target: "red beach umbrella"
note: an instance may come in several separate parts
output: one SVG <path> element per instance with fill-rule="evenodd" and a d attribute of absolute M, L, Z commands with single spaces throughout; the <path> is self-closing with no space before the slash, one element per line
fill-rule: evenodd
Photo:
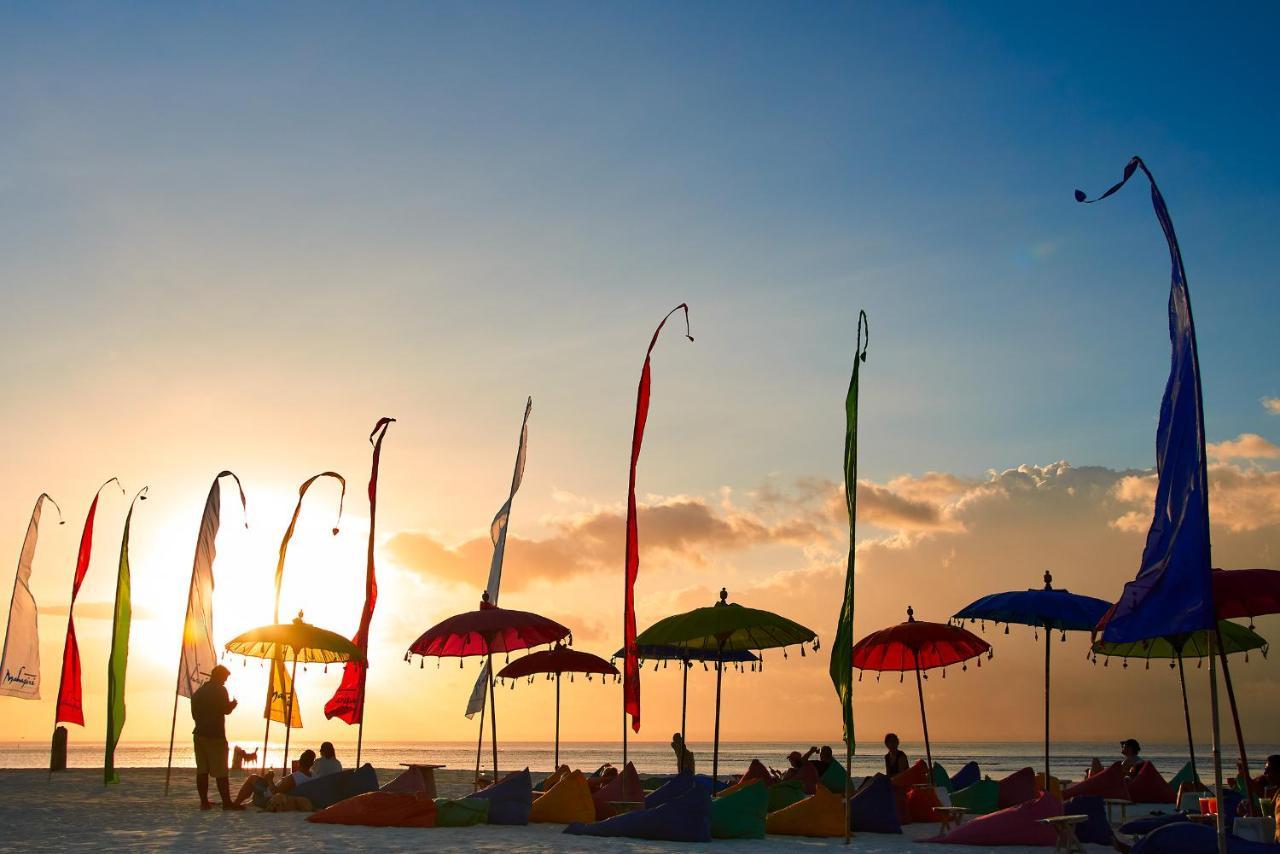
<path fill-rule="evenodd" d="M 965 629 L 949 624 L 915 620 L 913 608 L 907 608 L 908 621 L 869 634 L 853 646 L 853 667 L 863 671 L 888 672 L 915 671 L 918 690 L 928 766 L 933 767 L 922 686 L 922 672 L 964 662 L 985 654 L 990 658 L 992 654 L 990 644 Z"/>
<path fill-rule="evenodd" d="M 593 654 L 574 650 L 558 644 L 554 649 L 536 652 L 513 661 L 497 673 L 499 679 L 530 677 L 541 674 L 554 675 L 556 690 L 556 713 L 554 767 L 559 768 L 558 758 L 560 709 L 560 692 L 561 674 L 568 673 L 596 674 L 618 676 L 619 672 L 611 663 Z"/>
<path fill-rule="evenodd" d="M 510 652 L 559 642 L 568 638 L 572 643 L 571 630 L 555 621 L 534 613 L 502 608 L 490 604 L 485 591 L 478 609 L 450 617 L 424 632 L 409 648 L 405 657 L 407 662 L 411 655 L 438 657 L 459 657 L 485 656 L 489 666 L 489 683 L 494 779 L 498 780 L 496 718 L 494 703 L 494 673 L 492 665 L 492 654 Z"/>
<path fill-rule="evenodd" d="M 1249 618 L 1280 613 L 1280 571 L 1262 568 L 1227 570 L 1215 568 L 1211 571 L 1215 608 L 1218 619 Z"/>

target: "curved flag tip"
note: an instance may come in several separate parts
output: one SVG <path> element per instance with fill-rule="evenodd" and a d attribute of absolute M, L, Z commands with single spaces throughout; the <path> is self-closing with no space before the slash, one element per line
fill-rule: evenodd
<path fill-rule="evenodd" d="M 47 493 L 41 493 L 37 500 L 37 504 L 42 500 L 47 501 L 55 507 L 59 517 L 59 525 L 65 525 L 65 521 L 63 518 L 61 509 L 57 502 Z"/>
<path fill-rule="evenodd" d="M 395 423 L 397 419 L 393 417 L 383 417 L 378 420 L 369 436 L 369 441 L 371 445 L 376 444 L 376 437 L 379 432 L 385 429 L 391 423 Z"/>
<path fill-rule="evenodd" d="M 1078 189 L 1074 191 L 1075 200 L 1080 203 L 1091 204 L 1102 200 L 1117 192 L 1135 173 L 1139 167 L 1154 185 L 1154 179 L 1142 160 L 1139 156 L 1135 155 L 1128 162 L 1124 170 L 1122 179 L 1099 196 L 1090 200 L 1083 191 Z"/>
<path fill-rule="evenodd" d="M 232 478 L 235 482 L 238 490 L 242 505 L 242 511 L 244 515 L 244 519 L 243 523 L 245 528 L 248 529 L 247 512 L 247 502 L 243 488 L 239 478 L 235 473 L 229 470 L 222 470 L 214 479 L 215 484 L 222 478 L 228 476 Z"/>
<path fill-rule="evenodd" d="M 869 320 L 865 310 L 860 310 L 859 314 L 856 340 L 855 355 L 859 358 L 861 362 L 865 363 L 867 358 L 867 348 L 869 344 Z"/>
<path fill-rule="evenodd" d="M 112 477 L 103 483 L 96 492 L 94 497 L 96 498 L 106 486 L 114 482 L 121 491 L 123 497 L 128 494 L 122 484 L 117 477 Z"/>

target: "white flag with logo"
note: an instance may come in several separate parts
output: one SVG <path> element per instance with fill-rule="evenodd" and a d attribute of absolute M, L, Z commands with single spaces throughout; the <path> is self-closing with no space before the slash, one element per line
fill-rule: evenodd
<path fill-rule="evenodd" d="M 58 507 L 47 494 L 41 494 L 36 500 L 20 554 L 12 597 L 2 656 L 0 656 L 0 694 L 23 699 L 38 700 L 40 677 L 37 604 L 30 588 L 30 579 L 38 537 L 38 529 L 43 503 L 46 499 Z"/>

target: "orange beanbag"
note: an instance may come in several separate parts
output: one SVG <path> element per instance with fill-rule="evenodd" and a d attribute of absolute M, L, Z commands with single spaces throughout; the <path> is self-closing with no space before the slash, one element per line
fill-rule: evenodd
<path fill-rule="evenodd" d="M 724 788 L 715 793 L 716 798 L 724 797 L 737 792 L 757 782 L 765 782 L 761 780 L 742 780 Z"/>
<path fill-rule="evenodd" d="M 1035 776 L 1035 785 L 1037 794 L 1041 794 L 1047 792 L 1051 794 L 1060 801 L 1063 800 L 1061 784 L 1057 777 L 1050 776 L 1047 789 L 1045 783 L 1045 776 L 1043 772 L 1038 772 Z"/>
<path fill-rule="evenodd" d="M 908 769 L 890 778 L 890 782 L 897 787 L 909 789 L 913 785 L 931 783 L 931 775 L 927 763 L 922 758 Z"/>
<path fill-rule="evenodd" d="M 815 794 L 775 812 L 767 814 L 765 825 L 767 834 L 808 836 L 817 837 L 839 837 L 845 834 L 845 810 L 843 797 L 819 786 Z"/>
<path fill-rule="evenodd" d="M 599 821 L 617 815 L 617 810 L 612 806 L 612 802 L 637 802 L 642 804 L 645 800 L 645 793 L 634 765 L 628 762 L 621 773 L 610 782 L 592 793 L 595 806 L 595 820 Z"/>
<path fill-rule="evenodd" d="M 566 775 L 540 797 L 533 801 L 529 819 L 531 823 L 539 822 L 568 824 L 575 822 L 591 823 L 595 821 L 595 806 L 590 789 L 585 776 L 580 770 L 575 770 Z"/>
<path fill-rule="evenodd" d="M 339 802 L 327 808 L 307 816 L 308 822 L 383 827 L 407 827 L 428 828 L 436 826 L 437 805 L 428 797 L 410 794 L 376 791 L 359 795 Z"/>
<path fill-rule="evenodd" d="M 747 771 L 739 778 L 738 783 L 748 783 L 754 780 L 762 780 L 768 786 L 774 783 L 775 779 L 766 766 L 758 759 L 753 759 L 750 764 Z"/>
<path fill-rule="evenodd" d="M 1177 795 L 1173 788 L 1162 777 L 1151 761 L 1145 761 L 1135 776 L 1127 782 L 1130 801 L 1137 803 L 1164 804 L 1171 804 L 1176 800 Z"/>
<path fill-rule="evenodd" d="M 535 791 L 544 792 L 551 788 L 564 777 L 568 775 L 571 771 L 568 765 L 561 765 L 546 778 L 535 787 Z"/>
<path fill-rule="evenodd" d="M 1067 799 L 1084 796 L 1094 796 L 1108 799 L 1129 800 L 1129 793 L 1126 785 L 1125 772 L 1121 765 L 1118 763 L 1106 769 L 1064 789 L 1062 795 Z"/>
<path fill-rule="evenodd" d="M 935 788 L 931 786 L 917 786 L 906 791 L 908 813 L 912 822 L 941 822 L 943 817 L 934 812 L 935 808 L 942 805 Z"/>

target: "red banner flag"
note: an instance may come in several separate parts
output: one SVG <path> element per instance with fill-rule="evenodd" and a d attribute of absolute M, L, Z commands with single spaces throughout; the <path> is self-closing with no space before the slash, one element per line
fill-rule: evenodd
<path fill-rule="evenodd" d="M 100 491 L 113 481 L 119 485 L 119 480 L 113 477 L 104 483 L 95 494 L 85 521 L 79 548 L 68 613 L 68 621 L 64 646 L 61 676 L 56 708 L 55 724 L 62 722 L 84 725 L 82 704 L 81 665 L 73 618 L 73 613 L 75 601 L 88 569 L 92 548 L 94 523 Z"/>
<path fill-rule="evenodd" d="M 640 687 L 638 650 L 636 644 L 637 633 L 634 606 L 634 586 L 638 575 L 639 557 L 636 492 L 636 473 L 650 401 L 651 374 L 650 357 L 662 328 L 671 315 L 681 310 L 685 312 L 686 336 L 690 341 L 694 340 L 690 333 L 687 304 L 681 304 L 669 312 L 655 330 L 647 351 L 639 384 L 631 454 L 628 496 L 626 542 L 626 569 L 624 615 L 624 713 L 631 715 L 633 732 L 640 730 Z"/>
<path fill-rule="evenodd" d="M 341 683 L 333 696 L 324 707 L 326 719 L 337 718 L 350 725 L 362 723 L 367 669 L 367 656 L 370 624 L 377 600 L 377 587 L 375 569 L 375 541 L 378 474 L 382 442 L 390 423 L 394 422 L 395 418 L 383 417 L 376 424 L 369 438 L 373 448 L 371 476 L 368 486 L 370 514 L 367 554 L 365 601 L 358 629 L 352 641 L 365 654 L 365 661 L 349 661 L 345 664 Z"/>

